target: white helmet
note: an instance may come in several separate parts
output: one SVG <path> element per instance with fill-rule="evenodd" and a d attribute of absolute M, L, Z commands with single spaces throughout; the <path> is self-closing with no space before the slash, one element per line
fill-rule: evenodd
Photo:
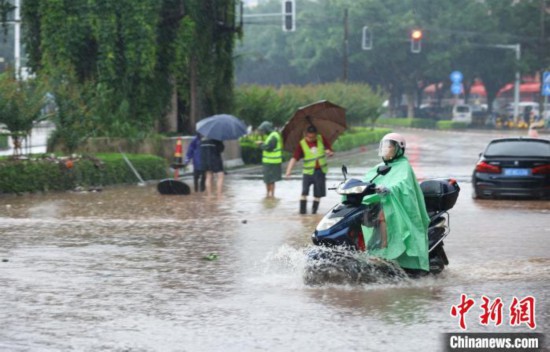
<path fill-rule="evenodd" d="M 389 133 L 384 136 L 380 142 L 378 155 L 381 156 L 384 161 L 390 161 L 404 155 L 406 146 L 406 142 L 403 136 L 397 133 Z"/>

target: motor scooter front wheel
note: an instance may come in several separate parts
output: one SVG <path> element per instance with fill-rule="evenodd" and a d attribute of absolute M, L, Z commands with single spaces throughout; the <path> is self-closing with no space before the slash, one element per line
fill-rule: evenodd
<path fill-rule="evenodd" d="M 320 246 L 309 250 L 304 271 L 303 278 L 305 285 L 342 284 L 361 284 L 397 282 L 407 278 L 407 275 L 400 267 L 393 263 L 376 257 L 368 257 L 363 253 L 343 247 L 324 247 Z"/>

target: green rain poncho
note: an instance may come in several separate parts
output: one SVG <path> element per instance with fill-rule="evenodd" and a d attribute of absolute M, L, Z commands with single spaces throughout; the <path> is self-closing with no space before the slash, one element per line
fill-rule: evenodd
<path fill-rule="evenodd" d="M 387 174 L 378 176 L 374 181 L 378 186 L 384 186 L 390 190 L 389 194 L 383 195 L 376 194 L 364 197 L 363 204 L 375 204 L 379 201 L 382 206 L 387 226 L 387 246 L 380 246 L 380 229 L 376 226 L 372 227 L 362 226 L 365 241 L 369 254 L 387 259 L 396 261 L 401 267 L 411 269 L 419 269 L 429 271 L 427 229 L 429 221 L 422 192 L 408 160 L 404 155 L 388 163 L 392 168 Z M 384 164 L 381 163 L 368 172 L 365 177 L 367 181 L 371 180 L 376 174 L 377 167 Z"/>

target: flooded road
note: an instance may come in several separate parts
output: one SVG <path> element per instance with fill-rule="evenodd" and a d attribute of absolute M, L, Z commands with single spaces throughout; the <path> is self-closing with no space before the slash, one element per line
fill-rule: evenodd
<path fill-rule="evenodd" d="M 455 177 L 461 186 L 461 196 L 451 212 L 451 233 L 445 243 L 450 265 L 440 277 L 405 281 L 397 284 L 359 286 L 345 285 L 306 286 L 302 279 L 306 250 L 310 245 L 310 235 L 322 215 L 298 216 L 298 201 L 301 184 L 299 177 L 277 183 L 276 200 L 267 200 L 261 179 L 243 171 L 233 171 L 226 177 L 225 194 L 220 200 L 200 194 L 185 196 L 160 196 L 154 185 L 107 188 L 97 193 L 62 193 L 0 197 L 0 351 L 382 351 L 442 351 L 441 333 L 460 332 L 457 318 L 450 315 L 451 306 L 459 304 L 461 293 L 475 300 L 476 306 L 466 314 L 467 332 L 531 332 L 525 324 L 510 326 L 508 308 L 514 298 L 533 296 L 536 300 L 536 332 L 548 333 L 550 319 L 550 201 L 472 200 L 470 176 L 478 154 L 495 134 L 476 132 L 442 132 L 405 130 L 407 153 L 419 178 Z M 375 146 L 367 146 L 366 151 L 332 160 L 328 185 L 339 182 L 339 164 L 346 163 L 353 176 L 360 176 L 376 162 Z M 481 295 L 504 301 L 504 322 L 499 326 L 479 324 Z M 321 202 L 320 213 L 328 211 L 340 198 L 331 191 Z"/>

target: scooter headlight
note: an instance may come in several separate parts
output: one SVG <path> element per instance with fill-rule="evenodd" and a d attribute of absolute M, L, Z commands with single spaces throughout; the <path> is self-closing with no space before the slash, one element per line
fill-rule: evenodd
<path fill-rule="evenodd" d="M 344 187 L 339 187 L 337 193 L 342 195 L 353 194 L 360 194 L 364 192 L 366 190 L 367 186 L 368 185 L 360 185 L 362 186 L 357 186 L 346 189 L 342 188 Z"/>
<path fill-rule="evenodd" d="M 324 217 L 317 226 L 316 229 L 318 231 L 323 231 L 328 229 L 335 225 L 343 219 L 343 217 L 331 217 L 333 218 L 328 217 Z"/>

